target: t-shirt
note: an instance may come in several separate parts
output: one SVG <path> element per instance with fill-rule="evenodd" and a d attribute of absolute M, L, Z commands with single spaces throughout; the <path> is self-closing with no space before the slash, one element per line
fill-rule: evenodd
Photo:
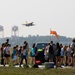
<path fill-rule="evenodd" d="M 34 48 L 31 48 L 32 57 L 33 56 L 35 55 L 35 51 Z"/>
<path fill-rule="evenodd" d="M 64 56 L 64 50 L 65 49 L 61 48 L 61 53 L 60 51 L 61 56 Z"/>
<path fill-rule="evenodd" d="M 71 49 L 69 48 L 67 48 L 67 56 L 71 56 Z"/>
<path fill-rule="evenodd" d="M 72 43 L 70 47 L 71 47 L 72 51 L 75 52 L 75 43 Z"/>
<path fill-rule="evenodd" d="M 5 47 L 4 49 L 4 53 L 7 54 L 9 54 L 10 48 L 11 47 Z"/>
<path fill-rule="evenodd" d="M 22 53 L 24 53 L 22 54 L 26 56 L 27 49 L 24 49 Z"/>
<path fill-rule="evenodd" d="M 13 55 L 14 57 L 17 53 L 17 51 L 15 50 L 13 50 Z"/>

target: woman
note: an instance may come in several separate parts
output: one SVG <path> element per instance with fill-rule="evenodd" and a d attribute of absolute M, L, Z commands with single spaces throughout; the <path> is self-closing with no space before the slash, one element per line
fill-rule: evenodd
<path fill-rule="evenodd" d="M 67 63 L 70 67 L 71 63 L 71 51 L 70 44 L 67 48 Z"/>
<path fill-rule="evenodd" d="M 13 54 L 12 52 L 13 56 L 12 55 L 13 59 L 13 65 L 16 65 L 17 64 L 17 60 L 18 56 L 17 58 L 17 52 L 16 47 L 13 47 Z"/>
<path fill-rule="evenodd" d="M 32 64 L 35 64 L 35 42 L 32 46 L 31 50 L 30 54 L 31 52 Z"/>
<path fill-rule="evenodd" d="M 61 66 L 61 55 L 60 54 L 61 50 L 61 46 L 60 48 L 59 43 L 57 43 L 56 46 L 56 53 L 57 51 L 56 56 L 56 66 L 59 67 Z"/>
<path fill-rule="evenodd" d="M 9 64 L 10 52 L 10 44 L 5 44 L 4 51 L 3 49 L 4 53 L 4 67 L 5 65 L 5 64 Z"/>
<path fill-rule="evenodd" d="M 61 65 L 64 65 L 64 49 L 62 45 L 63 44 L 60 44 L 61 50 L 60 55 L 61 53 Z"/>

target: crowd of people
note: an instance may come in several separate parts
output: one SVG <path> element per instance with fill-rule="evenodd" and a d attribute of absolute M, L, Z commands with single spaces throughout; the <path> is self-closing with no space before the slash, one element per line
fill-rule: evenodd
<path fill-rule="evenodd" d="M 1 59 L 1 64 L 5 66 L 7 63 L 9 66 L 10 62 L 10 58 L 12 58 L 13 65 L 16 66 L 14 65 L 19 65 L 21 68 L 21 64 L 23 63 L 24 60 L 24 65 L 27 65 L 27 60 L 29 47 L 27 42 L 25 41 L 23 46 L 21 46 L 17 45 L 12 48 L 11 45 L 10 43 L 9 45 L 9 39 L 7 39 L 5 43 L 3 43 L 0 49 Z"/>
<path fill-rule="evenodd" d="M 75 39 L 73 39 L 71 44 L 63 46 L 63 45 L 59 43 L 53 44 L 53 42 L 52 40 L 48 46 L 46 46 L 45 51 L 45 57 L 49 59 L 49 62 L 54 62 L 57 67 L 61 67 L 62 65 L 67 66 L 75 66 Z"/>
<path fill-rule="evenodd" d="M 29 48 L 29 46 L 27 42 L 28 41 L 24 41 L 24 42 L 23 46 L 19 46 L 19 45 L 14 46 L 12 50 L 11 49 L 12 45 L 11 47 L 11 44 L 9 44 L 9 40 L 8 38 L 4 44 L 3 42 L 0 48 L 1 60 L 2 61 L 0 61 L 2 65 L 6 66 L 4 65 L 9 64 L 10 64 L 10 58 L 12 58 L 12 60 L 13 66 L 18 65 L 19 65 L 20 68 L 23 63 L 23 66 L 28 66 L 26 65 L 31 64 L 35 65 L 36 63 L 36 57 L 38 53 L 38 51 L 36 47 L 36 45 L 34 42 L 31 48 Z M 54 44 L 53 41 L 49 41 L 51 42 L 44 48 L 44 62 L 54 62 L 57 67 L 61 67 L 61 65 L 68 66 L 75 66 L 75 39 L 73 39 L 71 44 L 70 45 L 66 45 L 64 46 L 60 43 L 56 42 L 58 43 Z M 30 60 L 30 64 L 29 62 Z M 28 58 L 29 57 L 31 58 Z"/>

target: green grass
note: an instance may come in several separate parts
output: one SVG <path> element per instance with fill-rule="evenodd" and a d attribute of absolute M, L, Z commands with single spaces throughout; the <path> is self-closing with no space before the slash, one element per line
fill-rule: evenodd
<path fill-rule="evenodd" d="M 22 68 L 8 67 L 0 67 L 0 75 L 75 75 L 75 68 L 63 69 L 41 69 L 37 68 L 39 69 L 33 68 Z"/>

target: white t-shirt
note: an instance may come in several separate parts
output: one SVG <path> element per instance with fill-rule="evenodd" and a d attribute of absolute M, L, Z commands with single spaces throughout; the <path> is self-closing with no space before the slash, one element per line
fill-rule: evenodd
<path fill-rule="evenodd" d="M 7 54 L 9 54 L 10 48 L 11 47 L 5 47 L 6 53 Z"/>

